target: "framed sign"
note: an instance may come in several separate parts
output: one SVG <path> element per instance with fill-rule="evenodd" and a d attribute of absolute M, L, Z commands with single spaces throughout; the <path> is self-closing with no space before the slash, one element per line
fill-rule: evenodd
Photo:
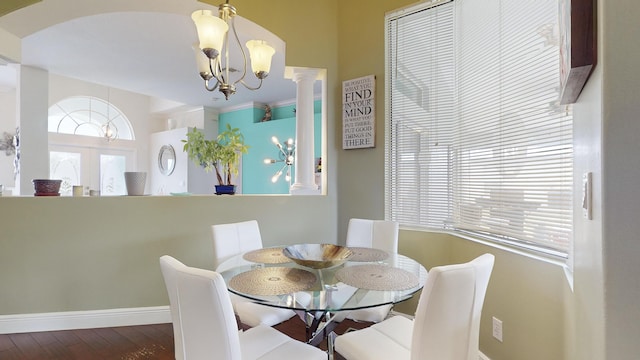
<path fill-rule="evenodd" d="M 561 0 L 559 12 L 560 78 L 560 104 L 570 104 L 576 101 L 586 82 L 596 64 L 597 58 L 596 25 L 595 0 Z"/>
<path fill-rule="evenodd" d="M 371 148 L 375 146 L 375 75 L 371 75 L 359 78 L 343 81 L 342 93 L 343 135 L 343 149 Z"/>

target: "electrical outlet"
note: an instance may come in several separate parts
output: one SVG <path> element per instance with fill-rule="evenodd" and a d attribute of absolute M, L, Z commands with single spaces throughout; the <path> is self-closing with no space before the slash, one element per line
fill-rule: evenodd
<path fill-rule="evenodd" d="M 493 337 L 502 343 L 503 339 L 503 332 L 502 321 L 498 319 L 495 317 L 492 318 L 493 330 Z"/>

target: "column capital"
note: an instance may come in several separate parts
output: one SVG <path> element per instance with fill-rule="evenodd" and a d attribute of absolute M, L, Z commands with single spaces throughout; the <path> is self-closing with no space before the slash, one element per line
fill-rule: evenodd
<path fill-rule="evenodd" d="M 295 82 L 306 80 L 313 80 L 313 81 L 321 79 L 321 73 L 322 73 L 321 69 L 314 68 L 298 67 L 285 67 L 285 71 L 284 76 L 287 79 L 291 79 Z"/>

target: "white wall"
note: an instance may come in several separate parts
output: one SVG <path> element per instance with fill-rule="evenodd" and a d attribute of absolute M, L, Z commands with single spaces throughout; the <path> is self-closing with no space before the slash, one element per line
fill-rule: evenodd
<path fill-rule="evenodd" d="M 194 194 L 212 194 L 214 191 L 214 186 L 217 182 L 214 172 L 205 173 L 203 168 L 195 164 L 188 158 L 187 153 L 182 150 L 184 144 L 181 140 L 186 139 L 186 134 L 191 128 L 179 128 L 152 134 L 150 144 L 151 148 L 150 165 L 150 190 L 152 195 L 168 195 L 171 193 L 181 193 L 188 192 Z M 161 173 L 158 167 L 158 154 L 163 145 L 169 145 L 173 147 L 176 154 L 176 163 L 174 171 L 169 175 L 165 175 Z"/>
<path fill-rule="evenodd" d="M 7 91 L 0 91 L 0 136 L 3 136 L 5 132 L 11 134 L 15 134 L 16 124 L 16 98 L 15 89 Z M 9 194 L 8 193 L 7 187 L 14 187 L 14 167 L 13 163 L 14 159 L 14 155 L 7 156 L 3 150 L 0 154 L 0 184 L 5 185 L 5 195 Z"/>
<path fill-rule="evenodd" d="M 568 359 L 604 359 L 604 304 L 603 281 L 603 201 L 602 188 L 603 180 L 601 147 L 602 139 L 602 66 L 598 65 L 574 107 L 574 243 L 572 254 L 574 287 L 572 293 L 565 296 L 573 311 L 568 312 L 568 337 L 567 345 Z M 588 172 L 592 173 L 592 220 L 584 219 L 582 212 L 582 175 Z M 587 343 L 584 339 L 590 339 Z"/>
<path fill-rule="evenodd" d="M 27 66 L 18 66 L 16 98 L 17 107 L 16 114 L 19 121 L 20 132 L 19 139 L 20 165 L 14 193 L 22 195 L 34 194 L 33 179 L 44 179 L 49 178 L 49 155 L 47 147 L 42 145 L 48 143 L 47 137 L 48 87 L 47 72 L 41 69 Z"/>
<path fill-rule="evenodd" d="M 0 57 L 4 59 L 10 60 L 13 62 L 20 62 L 21 58 L 21 40 L 16 36 L 12 34 L 1 28 L 0 29 Z"/>

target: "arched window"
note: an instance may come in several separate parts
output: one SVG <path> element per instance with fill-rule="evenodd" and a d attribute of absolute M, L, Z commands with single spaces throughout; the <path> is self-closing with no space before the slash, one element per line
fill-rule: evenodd
<path fill-rule="evenodd" d="M 53 105 L 49 108 L 48 117 L 48 132 L 80 135 L 96 137 L 105 137 L 111 140 L 115 139 L 128 140 L 135 140 L 134 132 L 130 123 L 126 116 L 117 108 L 107 101 L 99 98 L 88 96 L 75 96 L 64 99 Z"/>
<path fill-rule="evenodd" d="M 61 195 L 71 195 L 73 186 L 80 185 L 84 187 L 87 194 L 89 190 L 98 190 L 101 195 L 126 195 L 123 172 L 135 167 L 135 138 L 132 126 L 127 118 L 119 109 L 103 99 L 89 96 L 73 96 L 60 101 L 49 108 L 48 119 L 50 166 L 50 178 L 63 180 L 60 191 Z"/>

